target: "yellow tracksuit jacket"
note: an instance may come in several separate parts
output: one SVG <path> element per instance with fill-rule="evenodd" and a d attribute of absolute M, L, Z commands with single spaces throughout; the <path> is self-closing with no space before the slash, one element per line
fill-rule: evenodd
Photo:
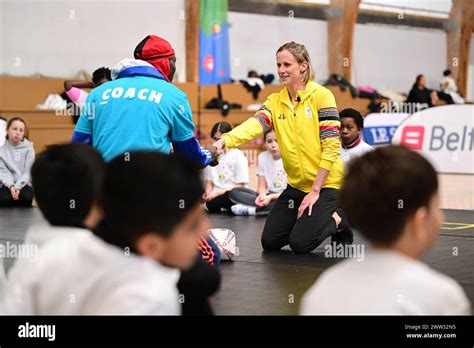
<path fill-rule="evenodd" d="M 289 185 L 304 192 L 309 192 L 319 169 L 324 168 L 330 172 L 322 187 L 339 189 L 342 183 L 344 170 L 343 163 L 340 158 L 340 140 L 339 136 L 340 122 L 335 100 L 331 91 L 313 81 L 308 81 L 305 91 L 298 91 L 297 98 L 298 102 L 292 105 L 287 88 L 283 88 L 279 93 L 271 94 L 255 115 L 223 136 L 227 148 L 236 147 L 263 134 L 267 129 L 274 128 L 281 153 L 284 167 L 287 174 Z"/>

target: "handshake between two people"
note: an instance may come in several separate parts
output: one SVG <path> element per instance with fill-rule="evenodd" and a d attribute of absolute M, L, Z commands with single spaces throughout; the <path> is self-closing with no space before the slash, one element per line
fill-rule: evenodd
<path fill-rule="evenodd" d="M 205 150 L 209 151 L 212 157 L 212 162 L 208 165 L 213 166 L 217 166 L 219 162 L 218 160 L 220 155 L 224 152 L 224 143 L 223 139 L 219 139 L 212 144 L 213 145 L 210 144 L 206 145 Z"/>

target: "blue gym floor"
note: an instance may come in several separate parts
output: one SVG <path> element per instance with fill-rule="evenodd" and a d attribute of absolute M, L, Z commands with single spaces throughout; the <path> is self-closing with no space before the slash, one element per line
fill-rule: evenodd
<path fill-rule="evenodd" d="M 289 249 L 271 253 L 263 253 L 260 244 L 260 236 L 266 218 L 258 217 L 219 215 L 210 215 L 212 227 L 229 228 L 235 231 L 239 255 L 232 261 L 223 262 L 220 266 L 222 277 L 221 291 L 211 300 L 216 314 L 227 315 L 290 315 L 297 314 L 299 302 L 302 295 L 326 268 L 341 260 L 328 258 L 324 254 L 324 245 L 330 242 L 329 239 L 309 255 L 293 255 Z M 460 283 L 474 306 L 474 211 L 445 210 L 445 223 L 435 248 L 421 259 L 429 265 L 453 278 Z M 37 207 L 28 209 L 0 209 L 0 243 L 22 243 L 26 231 L 29 226 L 43 220 Z M 364 239 L 356 232 L 355 243 L 367 243 Z M 14 260 L 8 258 L 3 262 L 8 270 Z M 457 256 L 452 255 L 457 249 Z"/>

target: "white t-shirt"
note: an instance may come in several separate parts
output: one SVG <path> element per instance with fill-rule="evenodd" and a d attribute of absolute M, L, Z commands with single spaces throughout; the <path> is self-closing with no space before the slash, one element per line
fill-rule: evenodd
<path fill-rule="evenodd" d="M 1 119 L 0 120 L 0 147 L 3 146 L 6 140 L 6 128 L 7 122 Z"/>
<path fill-rule="evenodd" d="M 368 144 L 362 140 L 361 141 L 357 146 L 349 149 L 346 149 L 341 146 L 340 153 L 341 160 L 345 163 L 343 164 L 346 165 L 353 159 L 361 156 L 367 152 L 373 150 L 373 147 Z"/>
<path fill-rule="evenodd" d="M 106 243 L 86 229 L 41 225 L 30 228 L 27 233 L 24 245 L 29 246 L 37 245 L 37 254 L 29 258 L 18 258 L 8 274 L 5 289 L 4 303 L 0 305 L 0 313 L 27 315 L 101 315 L 116 314 L 125 315 L 129 314 L 148 315 L 179 315 L 181 311 L 177 286 L 179 270 L 166 267 L 153 260 L 132 254 L 126 255 L 124 250 Z"/>
<path fill-rule="evenodd" d="M 458 91 L 456 83 L 454 79 L 448 76 L 446 76 L 441 79 L 439 83 L 440 85 L 440 89 L 445 93 L 449 94 L 452 98 L 455 104 L 464 104 L 464 98 L 462 98 Z"/>
<path fill-rule="evenodd" d="M 457 88 L 456 83 L 454 79 L 448 76 L 444 76 L 439 82 L 440 88 L 443 92 L 448 93 L 453 92 L 457 92 Z"/>
<path fill-rule="evenodd" d="M 469 301 L 460 285 L 449 277 L 432 269 L 423 263 L 393 251 L 369 250 L 365 255 L 364 260 L 352 259 L 345 260 L 325 271 L 303 297 L 300 309 L 300 313 L 304 315 L 452 315 L 468 315 L 471 309 Z"/>
<path fill-rule="evenodd" d="M 212 181 L 213 185 L 217 188 L 228 190 L 232 189 L 237 184 L 243 183 L 247 185 L 249 181 L 248 164 L 247 157 L 238 149 L 228 149 L 226 152 L 219 156 L 219 164 L 213 168 L 209 166 L 205 168 L 205 179 Z"/>
<path fill-rule="evenodd" d="M 262 176 L 265 178 L 267 189 L 270 193 L 280 193 L 286 188 L 287 184 L 287 175 L 284 169 L 282 159 L 274 160 L 270 152 L 266 151 L 259 154 L 258 159 L 258 163 L 257 176 Z"/>

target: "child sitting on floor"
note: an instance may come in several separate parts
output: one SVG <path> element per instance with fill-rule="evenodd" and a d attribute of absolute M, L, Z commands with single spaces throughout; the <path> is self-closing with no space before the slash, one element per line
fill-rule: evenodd
<path fill-rule="evenodd" d="M 362 115 L 355 109 L 348 108 L 341 111 L 339 114 L 341 125 L 341 143 L 340 156 L 346 167 L 352 159 L 356 158 L 373 149 L 370 145 L 365 142 L 361 137 L 361 133 L 363 129 L 364 123 Z"/>
<path fill-rule="evenodd" d="M 438 237 L 443 219 L 443 214 L 439 207 L 438 181 L 436 172 L 430 163 L 419 154 L 401 146 L 387 146 L 371 151 L 351 162 L 340 196 L 341 203 L 349 221 L 373 246 L 365 255 L 361 263 L 359 258 L 347 259 L 325 271 L 303 297 L 300 310 L 301 314 L 341 315 L 461 315 L 470 313 L 470 304 L 463 290 L 457 282 L 423 263 L 417 259 L 432 249 Z"/>
<path fill-rule="evenodd" d="M 207 167 L 204 169 L 205 181 L 205 192 L 203 196 L 207 210 L 212 213 L 219 213 L 224 209 L 230 211 L 234 203 L 230 200 L 229 195 L 230 191 L 237 187 L 243 187 L 247 185 L 249 181 L 248 166 L 248 161 L 244 154 L 238 149 L 228 149 L 219 157 L 219 164 L 214 167 Z M 214 125 L 211 132 L 211 136 L 215 140 L 220 138 L 222 134 L 229 132 L 232 128 L 228 122 L 219 122 Z"/>
<path fill-rule="evenodd" d="M 53 146 L 40 155 L 32 167 L 32 178 L 38 205 L 48 223 L 30 227 L 25 238 L 25 244 L 37 246 L 38 251 L 33 260 L 20 257 L 9 272 L 0 313 L 31 315 L 154 314 L 178 315 L 182 312 L 177 286 L 180 269 L 189 269 L 194 262 L 200 238 L 207 234 L 208 222 L 200 203 L 203 192 L 199 169 L 187 160 L 154 152 L 130 152 L 130 162 L 120 158 L 111 161 L 105 174 L 105 164 L 100 154 L 87 144 Z M 102 217 L 101 200 L 115 234 L 125 242 L 126 249 L 108 244 L 90 232 Z M 166 203 L 157 212 L 155 203 L 158 196 Z M 141 178 L 132 185 L 128 185 L 131 178 Z M 106 185 L 102 190 L 104 174 Z"/>
<path fill-rule="evenodd" d="M 27 136 L 28 132 L 26 123 L 21 117 L 14 117 L 7 122 L 6 131 L 6 141 L 0 148 L 0 207 L 28 207 L 32 205 L 33 197 L 34 196 L 30 181 L 30 170 L 34 161 L 35 155 L 32 143 L 28 141 Z"/>
<path fill-rule="evenodd" d="M 264 133 L 264 142 L 267 151 L 260 153 L 258 157 L 258 169 L 257 173 L 258 179 L 257 193 L 247 188 L 236 188 L 230 191 L 230 200 L 236 204 L 231 207 L 232 212 L 236 215 L 268 215 L 275 201 L 280 195 L 287 185 L 287 176 L 283 166 L 281 155 L 275 133 L 273 129 L 270 129 Z"/>

